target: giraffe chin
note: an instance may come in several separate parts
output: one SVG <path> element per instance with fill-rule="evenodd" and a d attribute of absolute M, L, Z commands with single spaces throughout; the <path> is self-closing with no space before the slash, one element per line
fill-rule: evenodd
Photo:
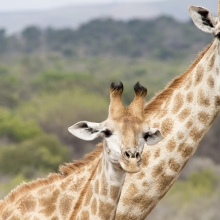
<path fill-rule="evenodd" d="M 142 165 L 141 161 L 136 159 L 137 158 L 130 158 L 130 159 L 125 161 L 125 160 L 120 161 L 120 164 L 121 166 L 126 172 L 131 173 L 135 173 L 140 171 L 142 167 Z"/>

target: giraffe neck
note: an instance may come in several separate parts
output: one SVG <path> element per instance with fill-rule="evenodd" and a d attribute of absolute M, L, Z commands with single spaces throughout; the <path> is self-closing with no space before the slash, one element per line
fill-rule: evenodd
<path fill-rule="evenodd" d="M 206 52 L 201 58 L 199 62 L 195 65 L 193 69 L 189 71 L 180 84 L 175 87 L 172 95 L 166 98 L 161 105 L 160 109 L 151 115 L 153 118 L 154 126 L 159 125 L 165 138 L 161 145 L 167 144 L 168 152 L 172 152 L 172 145 L 170 139 L 175 139 L 176 147 L 184 143 L 189 143 L 188 154 L 185 151 L 185 157 L 183 156 L 184 152 L 181 151 L 179 146 L 179 154 L 181 154 L 183 161 L 194 153 L 201 139 L 211 126 L 219 111 L 220 107 L 220 85 L 219 78 L 220 62 L 219 52 L 217 48 L 219 44 L 219 40 L 215 39 Z M 164 147 L 160 147 L 161 151 Z"/>
<path fill-rule="evenodd" d="M 159 127 L 162 132 L 164 139 L 157 145 L 152 148 L 151 146 L 145 146 L 144 152 L 142 156 L 143 160 L 143 167 L 140 173 L 131 175 L 127 175 L 118 207 L 116 218 L 117 220 L 124 219 L 145 219 L 150 212 L 169 189 L 177 178 L 187 162 L 197 148 L 200 141 L 210 127 L 219 112 L 220 104 L 220 85 L 219 80 L 220 74 L 219 40 L 215 39 L 202 53 L 198 59 L 192 65 L 187 72 L 177 78 L 163 91 L 156 96 L 150 103 L 146 105 L 146 110 L 147 118 L 151 119 L 149 122 L 150 126 L 154 126 Z M 152 125 L 150 121 L 154 122 Z"/>
<path fill-rule="evenodd" d="M 84 200 L 81 204 L 80 211 L 74 219 L 110 219 L 110 220 L 115 218 L 116 211 L 119 199 L 121 194 L 122 186 L 123 185 L 126 173 L 118 164 L 114 164 L 107 160 L 107 154 L 104 149 L 103 155 L 104 154 L 98 165 L 94 175 L 89 182 L 88 187 L 84 195 Z M 74 212 L 75 214 L 75 209 Z"/>
<path fill-rule="evenodd" d="M 60 170 L 63 175 L 59 174 L 51 174 L 45 179 L 40 179 L 27 184 L 25 183 L 20 186 L 9 194 L 10 195 L 0 202 L 0 219 L 49 219 L 47 220 L 62 219 L 64 220 L 69 219 L 114 219 L 122 187 L 125 177 L 125 172 L 119 165 L 114 164 L 107 160 L 107 154 L 104 147 L 101 144 L 95 151 L 87 155 L 84 160 L 62 166 Z"/>

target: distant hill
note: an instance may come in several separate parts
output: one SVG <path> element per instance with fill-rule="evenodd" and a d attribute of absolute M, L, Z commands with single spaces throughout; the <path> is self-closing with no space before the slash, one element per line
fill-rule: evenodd
<path fill-rule="evenodd" d="M 139 18 L 146 19 L 153 18 L 157 17 L 161 15 L 169 15 L 174 17 L 179 20 L 188 20 L 189 18 L 187 7 L 191 4 L 194 5 L 201 5 L 208 8 L 216 15 L 217 9 L 217 0 L 183 0 L 167 0 L 165 1 L 146 2 L 132 3 L 115 3 L 107 4 L 85 5 L 70 5 L 59 8 L 52 9 L 48 10 L 36 11 L 12 12 L 8 12 L 0 13 L 0 28 L 6 29 L 8 33 L 18 32 L 27 26 L 34 25 L 39 27 L 44 28 L 49 26 L 55 28 L 61 28 L 66 27 L 77 28 L 82 24 L 87 22 L 93 19 L 105 17 L 110 17 L 114 19 L 121 20 L 129 20 L 135 18 Z"/>

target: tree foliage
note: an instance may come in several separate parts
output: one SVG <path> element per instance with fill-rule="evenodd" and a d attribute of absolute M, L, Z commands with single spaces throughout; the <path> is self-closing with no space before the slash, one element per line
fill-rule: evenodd
<path fill-rule="evenodd" d="M 7 180 L 14 186 L 22 178 L 29 179 L 39 176 L 43 176 L 47 173 L 57 171 L 59 165 L 78 158 L 95 147 L 95 142 L 89 142 L 81 141 L 68 133 L 67 128 L 78 121 L 84 120 L 100 122 L 106 119 L 108 113 L 109 95 L 109 87 L 112 81 L 122 81 L 124 85 L 123 100 L 126 105 L 130 103 L 134 96 L 133 85 L 138 81 L 148 88 L 147 101 L 173 78 L 186 70 L 190 60 L 205 46 L 211 41 L 209 35 L 203 34 L 190 22 L 181 23 L 170 17 L 164 16 L 153 20 L 145 20 L 117 21 L 110 19 L 97 19 L 83 25 L 76 30 L 67 28 L 58 30 L 50 28 L 43 30 L 34 26 L 27 27 L 19 34 L 7 35 L 4 30 L 0 30 L 0 182 Z M 196 154 L 210 157 L 219 163 L 219 118 L 217 122 L 202 143 Z M 189 185 L 193 188 L 192 184 L 198 184 L 200 177 L 193 176 Z M 5 185 L 1 185 L 3 189 L 8 189 Z M 207 188 L 209 183 L 205 182 Z M 207 178 L 211 178 L 207 173 Z"/>
<path fill-rule="evenodd" d="M 88 57 L 100 55 L 111 56 L 113 55 L 129 57 L 146 57 L 150 55 L 158 59 L 165 59 L 184 56 L 187 52 L 191 51 L 202 44 L 207 44 L 210 40 L 210 36 L 200 34 L 200 31 L 195 28 L 192 22 L 181 23 L 168 16 L 163 16 L 153 20 L 145 20 L 117 21 L 110 19 L 97 19 L 81 26 L 79 29 L 75 30 L 67 28 L 58 30 L 51 28 L 43 30 L 35 26 L 28 27 L 23 30 L 20 39 L 16 36 L 5 37 L 4 30 L 0 30 L 0 52 L 12 52 L 10 45 L 3 43 L 8 40 L 11 44 L 18 45 L 13 49 L 16 51 L 25 51 L 26 53 L 45 52 L 57 52 L 68 57 L 73 56 L 84 57 Z"/>

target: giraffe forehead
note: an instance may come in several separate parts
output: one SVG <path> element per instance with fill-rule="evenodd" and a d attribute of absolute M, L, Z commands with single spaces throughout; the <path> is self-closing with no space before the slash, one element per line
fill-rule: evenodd
<path fill-rule="evenodd" d="M 119 129 L 124 130 L 129 130 L 136 131 L 134 130 L 138 131 L 141 127 L 142 129 L 143 124 L 143 120 L 140 119 L 136 117 L 132 116 L 126 116 L 119 118 L 115 120 L 115 123 L 117 123 Z"/>
<path fill-rule="evenodd" d="M 137 138 L 138 134 L 142 133 L 143 129 L 145 129 L 144 123 L 143 120 L 140 119 L 136 117 L 121 117 L 114 121 L 114 129 L 115 133 L 116 133 L 122 138 L 122 142 L 124 140 L 133 140 Z"/>

